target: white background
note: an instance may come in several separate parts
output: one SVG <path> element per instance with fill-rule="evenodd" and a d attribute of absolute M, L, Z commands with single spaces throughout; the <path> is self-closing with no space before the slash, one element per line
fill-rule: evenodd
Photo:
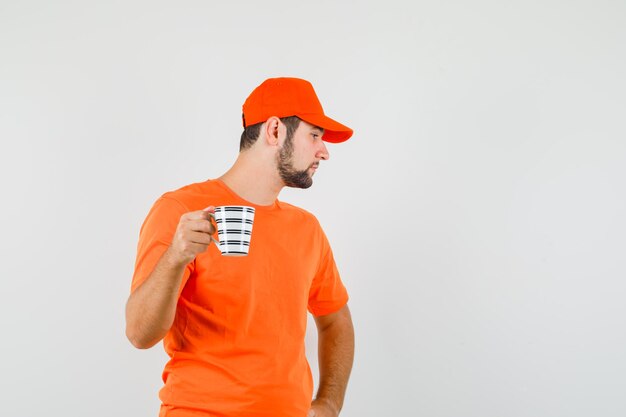
<path fill-rule="evenodd" d="M 2 416 L 157 416 L 160 376 L 166 357 L 160 344 L 147 351 L 135 350 L 124 337 L 124 307 L 130 285 L 139 228 L 152 203 L 165 191 L 221 175 L 236 158 L 241 127 L 241 105 L 253 88 L 269 76 L 297 76 L 312 81 L 328 115 L 356 130 L 350 142 L 330 146 L 331 160 L 323 163 L 310 190 L 286 190 L 280 198 L 315 212 L 327 232 L 351 299 L 357 339 L 356 360 L 342 416 L 481 416 L 624 416 L 626 379 L 626 221 L 626 4 L 622 1 L 386 1 L 382 2 L 299 1 L 0 1 L 0 79 L 1 293 L 0 391 Z M 311 327 L 306 344 L 315 370 L 315 333 Z"/>

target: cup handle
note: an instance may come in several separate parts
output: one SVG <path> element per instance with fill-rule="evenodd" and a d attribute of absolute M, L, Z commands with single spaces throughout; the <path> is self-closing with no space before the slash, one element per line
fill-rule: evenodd
<path fill-rule="evenodd" d="M 210 218 L 213 222 L 216 230 L 217 232 L 217 226 L 214 214 L 212 213 L 208 213 Z M 218 246 L 220 245 L 220 242 L 211 235 L 210 238 L 213 243 Z"/>

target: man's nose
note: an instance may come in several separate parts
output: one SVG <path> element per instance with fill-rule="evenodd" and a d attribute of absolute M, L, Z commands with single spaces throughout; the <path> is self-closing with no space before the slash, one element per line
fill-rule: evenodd
<path fill-rule="evenodd" d="M 327 148 L 324 142 L 321 142 L 321 146 L 319 150 L 317 151 L 316 156 L 316 157 L 321 159 L 324 160 L 328 160 L 329 158 L 329 153 Z"/>

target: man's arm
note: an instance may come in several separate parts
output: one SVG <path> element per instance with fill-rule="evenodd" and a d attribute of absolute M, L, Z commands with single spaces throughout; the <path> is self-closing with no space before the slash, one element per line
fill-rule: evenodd
<path fill-rule="evenodd" d="M 136 348 L 145 349 L 152 347 L 164 337 L 172 326 L 176 311 L 178 291 L 181 284 L 186 264 L 176 260 L 169 248 L 163 255 L 148 278 L 130 295 L 126 305 L 126 334 L 128 339 Z"/>
<path fill-rule="evenodd" d="M 178 293 L 187 264 L 194 260 L 197 254 L 205 251 L 210 244 L 215 229 L 210 220 L 215 207 L 210 206 L 203 210 L 187 213 L 182 216 L 180 220 L 171 244 L 164 253 L 147 279 L 130 295 L 126 305 L 126 333 L 127 337 L 135 347 L 142 349 L 150 348 L 162 339 L 172 326 L 175 316 L 178 299 Z"/>
<path fill-rule="evenodd" d="M 308 417 L 334 417 L 338 416 L 343 404 L 346 389 L 352 366 L 354 355 L 354 331 L 350 312 L 347 305 L 335 313 L 315 318 L 318 331 L 318 354 L 320 377 L 320 383 L 316 398 L 313 402 Z"/>

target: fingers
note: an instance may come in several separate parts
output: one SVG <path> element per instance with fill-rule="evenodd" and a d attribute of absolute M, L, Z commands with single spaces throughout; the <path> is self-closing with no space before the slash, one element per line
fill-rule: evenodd
<path fill-rule="evenodd" d="M 206 251 L 209 245 L 196 243 L 189 243 L 189 245 L 188 249 L 196 255 L 202 253 Z"/>
<path fill-rule="evenodd" d="M 198 232 L 202 232 L 210 234 L 214 234 L 216 229 L 212 222 L 207 220 L 188 220 L 185 225 L 188 230 Z"/>
<path fill-rule="evenodd" d="M 194 232 L 192 231 L 188 233 L 187 238 L 189 242 L 196 244 L 200 244 L 208 246 L 212 241 L 212 237 L 209 234 L 201 232 Z"/>
<path fill-rule="evenodd" d="M 184 262 L 191 262 L 198 254 L 206 251 L 211 242 L 219 244 L 211 235 L 215 233 L 217 227 L 212 223 L 215 207 L 209 206 L 204 209 L 186 213 L 182 215 L 171 243 L 172 252 Z"/>
<path fill-rule="evenodd" d="M 214 216 L 215 207 L 210 206 L 205 209 L 187 213 L 183 215 L 182 219 L 183 227 L 188 230 L 211 234 L 215 233 L 216 228 L 213 223 L 215 221 Z"/>
<path fill-rule="evenodd" d="M 183 217 L 187 220 L 203 220 L 201 219 L 208 220 L 215 217 L 213 214 L 215 210 L 215 207 L 211 206 L 204 208 L 206 209 L 191 212 L 184 214 Z"/>

